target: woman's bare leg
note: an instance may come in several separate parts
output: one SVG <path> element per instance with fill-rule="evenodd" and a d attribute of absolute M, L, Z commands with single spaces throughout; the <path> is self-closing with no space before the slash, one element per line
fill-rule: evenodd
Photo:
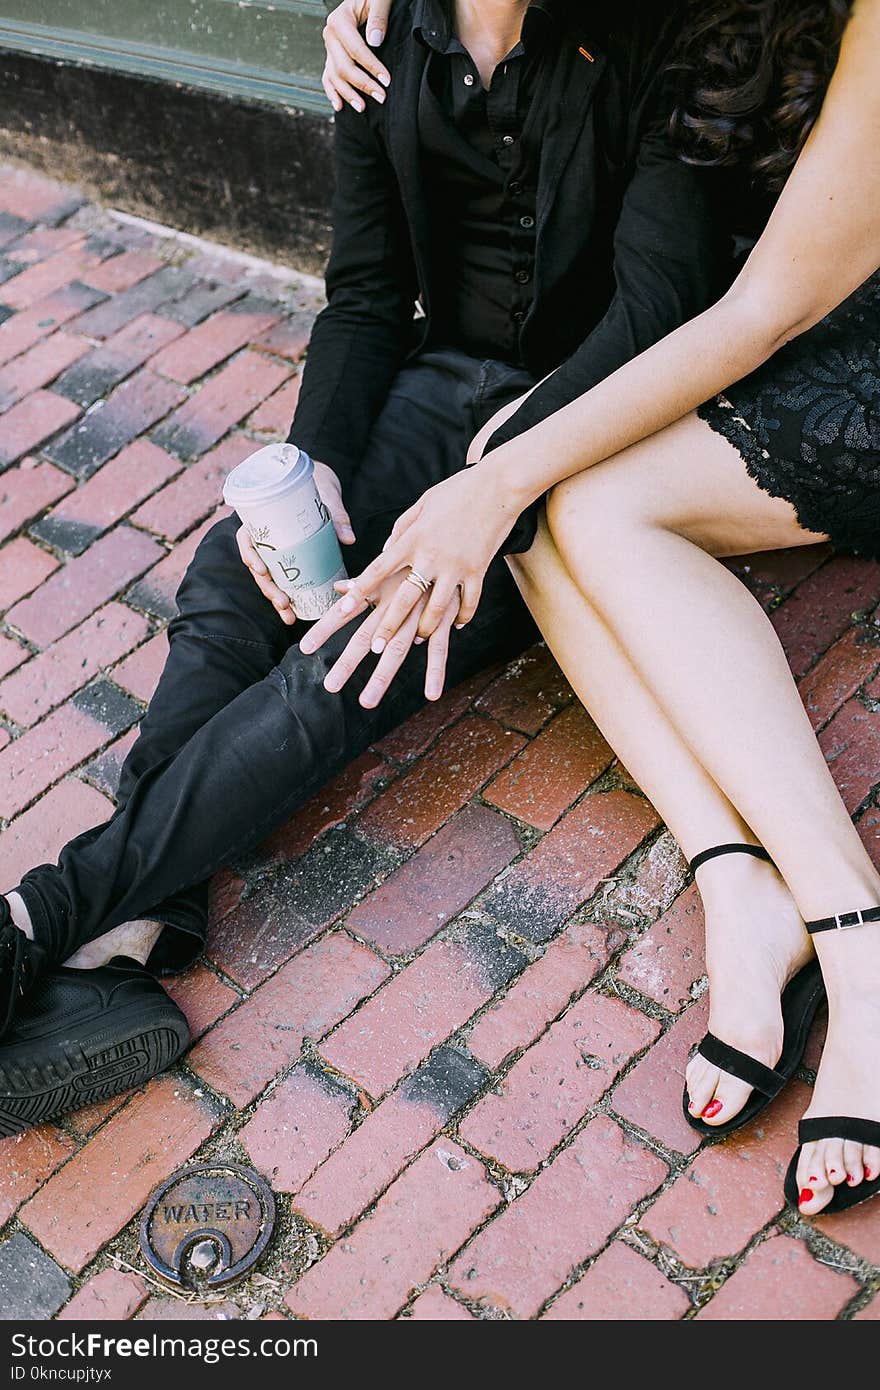
<path fill-rule="evenodd" d="M 788 547 L 824 538 L 803 532 L 790 505 L 763 493 L 749 477 L 736 451 L 693 416 L 556 489 L 547 505 L 550 529 L 569 574 L 613 631 L 647 686 L 696 756 L 774 857 L 805 920 L 880 904 L 880 880 L 840 798 L 815 739 L 772 625 L 747 591 L 713 556 Z M 809 1115 L 847 1114 L 880 1120 L 880 1088 L 872 1049 L 880 1026 L 880 929 L 869 927 L 814 938 L 829 996 L 829 1035 Z M 828 1203 L 835 1183 L 880 1172 L 880 1151 L 825 1140 L 805 1150 L 800 1183 L 814 1194 L 801 1208 L 810 1214 Z M 764 949 L 755 934 L 743 938 L 726 971 L 712 973 L 713 998 L 734 984 L 748 954 Z M 746 995 L 738 988 L 733 1006 L 742 1010 Z"/>
<path fill-rule="evenodd" d="M 535 544 L 526 555 L 511 557 L 510 564 L 521 591 L 560 666 L 612 746 L 653 803 L 689 858 L 714 844 L 733 842 L 756 843 L 756 837 L 686 745 L 601 618 L 574 584 L 542 519 Z M 737 977 L 737 985 L 756 1005 L 744 1020 L 741 1002 L 729 1007 L 730 990 L 711 997 L 711 1030 L 768 1065 L 777 1062 L 782 1045 L 782 1022 L 779 998 L 786 981 L 812 956 L 812 947 L 787 887 L 774 867 L 748 856 L 734 856 L 709 862 L 699 870 L 699 883 L 706 910 L 710 973 L 727 977 L 730 948 L 761 923 L 764 947 L 748 956 Z M 733 1118 L 749 1098 L 751 1087 L 697 1057 L 687 1070 L 691 1111 L 717 1123 Z"/>

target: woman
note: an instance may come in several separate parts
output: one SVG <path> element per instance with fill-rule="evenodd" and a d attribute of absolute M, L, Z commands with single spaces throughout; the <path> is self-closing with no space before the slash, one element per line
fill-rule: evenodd
<path fill-rule="evenodd" d="M 537 543 L 510 563 L 523 593 L 572 685 L 693 860 L 706 909 L 711 1031 L 686 1070 L 686 1112 L 695 1126 L 724 1133 L 757 1112 L 794 1072 L 816 1001 L 816 957 L 828 995 L 830 1032 L 786 1188 L 787 1198 L 806 1216 L 854 1204 L 880 1191 L 880 1094 L 872 1052 L 880 1021 L 880 907 L 880 882 L 821 756 L 775 634 L 761 609 L 718 558 L 821 542 L 880 559 L 880 98 L 873 59 L 880 41 L 880 0 L 755 0 L 697 5 L 682 53 L 683 91 L 673 124 L 685 158 L 709 164 L 737 163 L 780 198 L 736 283 L 722 300 L 543 424 L 508 442 L 502 427 L 516 405 L 488 424 L 472 450 L 474 467 L 433 489 L 399 521 L 384 554 L 350 584 L 347 597 L 303 641 L 311 652 L 385 583 L 382 598 L 327 679 L 337 689 L 368 649 L 383 650 L 420 596 L 409 582 L 387 598 L 387 577 L 411 568 L 432 584 L 417 632 L 426 639 L 458 589 L 460 625 L 473 615 L 486 566 L 524 507 L 549 493 Z M 348 22 L 364 7 L 348 2 Z"/>

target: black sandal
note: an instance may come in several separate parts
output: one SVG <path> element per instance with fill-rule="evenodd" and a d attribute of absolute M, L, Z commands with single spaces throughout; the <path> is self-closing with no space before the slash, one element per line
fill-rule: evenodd
<path fill-rule="evenodd" d="M 707 1061 L 752 1087 L 752 1094 L 742 1109 L 729 1121 L 720 1125 L 711 1125 L 690 1113 L 687 1085 L 683 1093 L 683 1112 L 688 1123 L 699 1133 L 708 1136 L 722 1137 L 743 1127 L 763 1111 L 793 1077 L 801 1061 L 814 1017 L 825 996 L 825 990 L 818 961 L 813 960 L 804 967 L 787 983 L 781 997 L 784 1035 L 782 1052 L 775 1068 L 769 1067 L 707 1032 L 695 1051 Z M 745 853 L 772 863 L 771 857 L 764 847 L 745 844 L 725 844 L 705 851 L 695 857 L 690 866 L 694 872 L 707 860 L 730 853 Z"/>
<path fill-rule="evenodd" d="M 832 1138 L 880 1147 L 880 1122 L 862 1118 L 833 1116 L 808 1118 L 801 1121 L 798 1128 L 799 1146 L 787 1170 L 784 1186 L 785 1197 L 790 1207 L 799 1212 L 799 1193 L 796 1174 L 802 1147 L 807 1143 Z M 844 1183 L 836 1187 L 831 1201 L 818 1215 L 830 1214 L 846 1210 L 868 1200 L 880 1192 L 880 1174 L 872 1180 L 864 1181 L 851 1187 Z M 812 935 L 831 930 L 848 930 L 871 922 L 880 922 L 880 906 L 862 911 L 849 912 L 806 923 L 806 929 Z"/>

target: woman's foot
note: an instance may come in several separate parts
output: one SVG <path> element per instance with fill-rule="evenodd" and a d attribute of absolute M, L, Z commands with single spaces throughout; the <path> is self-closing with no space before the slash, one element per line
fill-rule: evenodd
<path fill-rule="evenodd" d="M 710 991 L 709 1030 L 720 1040 L 769 1067 L 775 1067 L 782 1051 L 784 1032 L 780 999 L 786 985 L 813 957 L 814 949 L 789 890 L 773 865 L 748 856 L 731 855 L 702 864 L 697 876 L 706 917 L 706 954 Z M 712 1127 L 728 1124 L 743 1109 L 753 1091 L 749 1085 L 711 1063 L 697 1052 L 687 1067 L 686 1081 L 690 1113 Z"/>
<path fill-rule="evenodd" d="M 868 924 L 851 931 L 823 933 L 815 938 L 829 1001 L 829 1027 L 812 1099 L 805 1118 L 838 1116 L 880 1121 L 880 1074 L 877 1067 L 876 1043 L 880 1033 L 880 924 Z M 880 1148 L 834 1138 L 804 1144 L 797 1167 L 800 1213 L 814 1216 L 832 1201 L 836 1187 L 846 1182 L 851 1188 L 880 1177 Z"/>
<path fill-rule="evenodd" d="M 79 969 L 94 969 L 105 965 L 115 958 L 124 957 L 145 966 L 163 929 L 161 924 L 148 920 L 137 920 L 122 924 L 81 947 L 64 963 L 67 967 Z"/>

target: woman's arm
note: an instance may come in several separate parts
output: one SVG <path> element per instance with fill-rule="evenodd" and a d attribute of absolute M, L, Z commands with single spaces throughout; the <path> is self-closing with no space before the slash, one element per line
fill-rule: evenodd
<path fill-rule="evenodd" d="M 605 459 L 675 421 L 763 364 L 782 346 L 822 320 L 880 266 L 880 88 L 875 59 L 880 46 L 880 0 L 857 0 L 821 114 L 778 202 L 765 231 L 736 282 L 721 301 L 637 357 L 558 413 L 485 456 L 475 467 L 493 475 L 493 485 L 505 489 L 521 508 L 544 494 L 556 483 Z"/>
<path fill-rule="evenodd" d="M 365 109 L 362 92 L 381 104 L 385 99 L 385 90 L 392 80 L 388 70 L 372 50 L 384 42 L 388 26 L 388 18 L 393 0 L 345 0 L 329 14 L 323 33 L 327 57 L 321 83 L 335 111 L 341 111 L 344 101 L 361 114 Z M 361 36 L 358 26 L 364 26 L 366 41 Z"/>

